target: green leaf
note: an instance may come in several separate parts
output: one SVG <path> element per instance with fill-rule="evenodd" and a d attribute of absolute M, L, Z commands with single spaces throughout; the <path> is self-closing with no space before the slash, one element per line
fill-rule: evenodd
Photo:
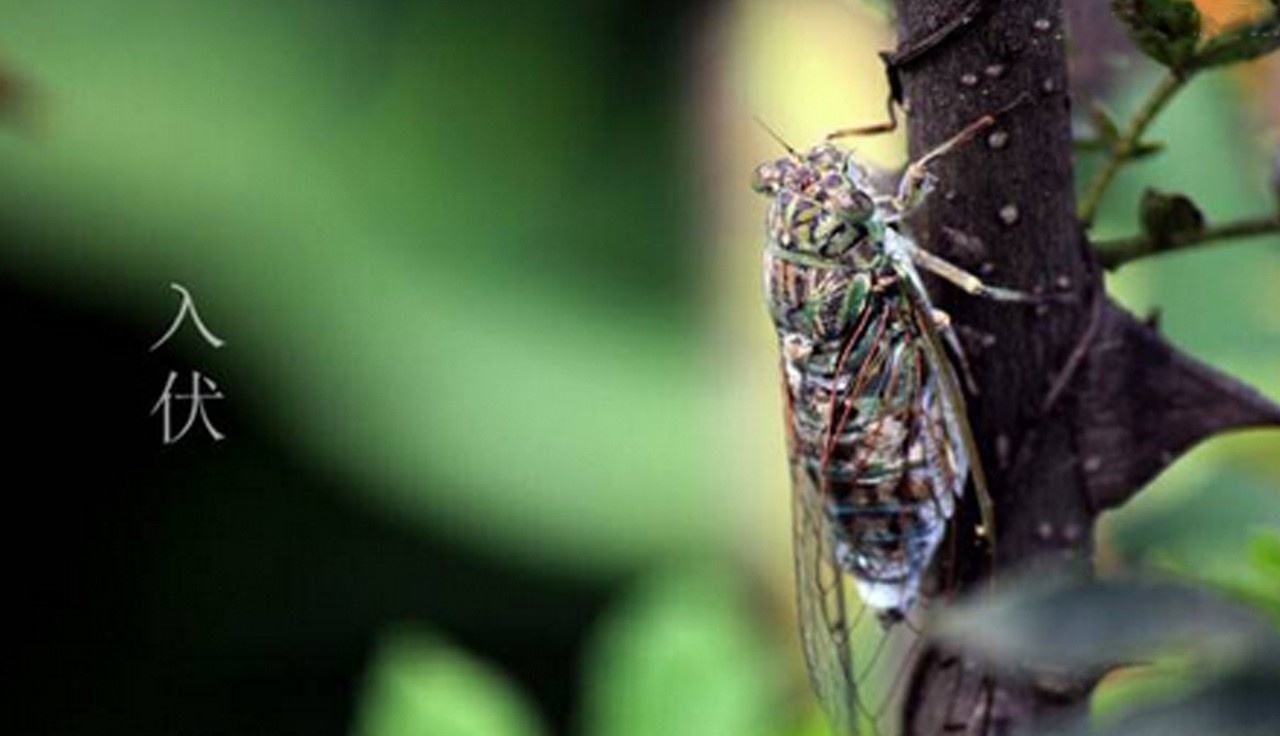
<path fill-rule="evenodd" d="M 1102 103 L 1095 100 L 1091 104 L 1089 112 L 1091 122 L 1101 141 L 1109 147 L 1113 147 L 1121 139 L 1121 132 L 1112 114 Z"/>
<path fill-rule="evenodd" d="M 1147 158 L 1163 152 L 1166 148 L 1166 144 L 1159 141 L 1150 142 L 1145 141 L 1139 143 L 1134 146 L 1130 154 L 1130 159 L 1135 161 Z"/>
<path fill-rule="evenodd" d="M 1268 54 L 1280 48 L 1280 11 L 1276 11 L 1268 18 L 1259 22 L 1247 24 L 1228 30 L 1206 42 L 1196 54 L 1193 64 L 1197 68 L 1206 68 L 1249 61 Z"/>
<path fill-rule="evenodd" d="M 1257 535 L 1252 541 L 1250 547 L 1250 560 L 1258 583 L 1243 589 L 1244 596 L 1255 605 L 1269 613 L 1276 624 L 1280 627 L 1280 531 L 1268 530 Z"/>
<path fill-rule="evenodd" d="M 1177 237 L 1196 233 L 1204 229 L 1204 218 L 1199 208 L 1185 195 L 1162 192 L 1149 188 L 1144 191 L 1140 205 L 1140 216 L 1144 231 L 1159 248 L 1169 245 Z"/>
<path fill-rule="evenodd" d="M 1119 718 L 1105 719 L 1096 724 L 1080 723 L 1071 728 L 1054 732 L 1055 736 L 1269 736 L 1280 733 L 1280 699 L 1275 696 L 1280 690 L 1280 661 L 1257 661 L 1218 678 L 1186 696 L 1129 712 Z"/>
<path fill-rule="evenodd" d="M 1000 664 L 1075 671 L 1108 669 L 1118 665 L 1151 659 L 1152 653 L 1185 649 L 1225 659 L 1242 658 L 1258 650 L 1280 646 L 1273 631 L 1247 609 L 1194 587 L 1170 582 L 1135 582 L 1093 581 L 1043 577 L 1025 579 L 988 598 L 954 608 L 945 614 L 937 629 L 940 637 L 963 649 Z"/>
<path fill-rule="evenodd" d="M 590 736 L 766 736 L 777 733 L 785 712 L 785 664 L 778 661 L 753 618 L 747 594 L 735 584 L 733 574 L 713 568 L 679 572 L 648 580 L 631 593 L 606 617 L 590 649 L 585 671 L 581 732 Z"/>
<path fill-rule="evenodd" d="M 1175 71 L 1185 70 L 1191 64 L 1201 37 L 1202 18 L 1196 6 L 1189 0 L 1112 0 L 1113 11 L 1126 27 L 1131 38 L 1144 53 Z"/>
<path fill-rule="evenodd" d="M 1148 705 L 1185 695 L 1203 682 L 1203 673 L 1200 669 L 1200 663 L 1187 655 L 1159 655 L 1141 664 L 1119 668 L 1110 672 L 1098 683 L 1090 697 L 1090 711 L 1096 717 L 1112 718 Z"/>
<path fill-rule="evenodd" d="M 1253 541 L 1250 547 L 1250 556 L 1256 568 L 1265 573 L 1276 585 L 1276 590 L 1280 592 L 1280 531 L 1269 530 L 1258 535 Z"/>
<path fill-rule="evenodd" d="M 1100 138 L 1094 137 L 1075 137 L 1072 142 L 1074 150 L 1079 153 L 1108 152 L 1110 148 L 1107 143 Z"/>
<path fill-rule="evenodd" d="M 422 633 L 402 632 L 390 636 L 380 647 L 363 688 L 353 732 L 356 736 L 417 736 L 421 734 L 450 734 L 454 736 L 539 736 L 544 733 L 534 712 L 520 692 L 502 675 L 464 653 Z"/>

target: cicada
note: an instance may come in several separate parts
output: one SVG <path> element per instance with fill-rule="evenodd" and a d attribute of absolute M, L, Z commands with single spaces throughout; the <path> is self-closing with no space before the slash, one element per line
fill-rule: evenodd
<path fill-rule="evenodd" d="M 802 154 L 787 146 L 788 155 L 758 167 L 753 188 L 769 197 L 764 268 L 765 296 L 779 339 L 793 488 L 794 553 L 802 642 L 813 686 L 833 720 L 846 733 L 856 733 L 859 719 L 875 727 L 884 709 L 859 690 L 893 631 L 916 628 L 910 618 L 922 593 L 922 585 L 972 477 L 981 514 L 980 536 L 993 551 L 996 521 L 966 411 L 960 377 L 969 377 L 960 342 L 947 316 L 934 307 L 919 273 L 929 271 L 974 295 L 1009 301 L 1035 301 L 1029 294 L 992 286 L 918 245 L 902 220 L 934 186 L 929 163 L 995 122 L 989 115 L 906 169 L 896 192 L 881 192 L 853 155 L 828 141 Z M 874 647 L 855 646 L 855 634 L 867 609 L 874 613 L 881 636 Z M 878 684 L 886 701 L 898 683 Z"/>

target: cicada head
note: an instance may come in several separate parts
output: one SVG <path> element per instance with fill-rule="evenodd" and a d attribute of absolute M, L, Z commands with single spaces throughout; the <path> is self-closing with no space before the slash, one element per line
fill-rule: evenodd
<path fill-rule="evenodd" d="M 772 241 L 785 250 L 844 260 L 853 253 L 856 245 L 876 238 L 880 228 L 870 183 L 865 172 L 849 153 L 829 143 L 813 147 L 805 155 L 793 154 L 762 165 L 756 169 L 752 187 L 772 200 L 767 220 L 768 234 Z"/>

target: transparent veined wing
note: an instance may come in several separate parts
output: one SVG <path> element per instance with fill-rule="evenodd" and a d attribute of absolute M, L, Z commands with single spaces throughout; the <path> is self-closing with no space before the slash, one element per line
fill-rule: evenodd
<path fill-rule="evenodd" d="M 932 373 L 936 380 L 937 396 L 940 401 L 949 438 L 949 446 L 954 452 L 962 454 L 963 463 L 973 479 L 983 525 L 983 533 L 991 560 L 995 558 L 996 530 L 994 508 L 978 448 L 968 418 L 967 408 L 957 371 L 947 355 L 934 320 L 935 311 L 924 285 L 911 259 L 911 251 L 920 248 L 890 229 L 888 239 L 893 245 L 894 262 L 915 315 L 921 338 L 920 343 Z M 957 489 L 957 496 L 963 492 L 965 479 L 961 477 L 961 482 Z"/>
<path fill-rule="evenodd" d="M 796 419 L 797 392 L 808 390 L 813 382 L 800 364 L 784 362 L 784 374 L 800 372 L 800 380 L 784 381 L 792 462 L 795 567 L 801 636 L 812 687 L 840 733 L 897 734 L 898 700 L 915 652 L 923 643 L 922 631 L 930 598 L 950 592 L 950 563 L 936 568 L 931 591 L 919 588 L 919 574 L 895 584 L 866 578 L 878 555 L 909 554 L 917 560 L 910 567 L 920 573 L 954 552 L 954 546 L 937 547 L 954 518 L 957 499 L 962 495 L 975 457 L 956 371 L 942 347 L 927 295 L 922 300 L 903 299 L 880 314 L 887 323 L 903 325 L 864 351 L 854 351 L 862 360 L 838 370 L 830 385 L 851 387 L 832 396 L 820 432 Z M 892 490 L 882 519 L 874 502 L 843 503 L 837 500 L 861 483 Z M 846 461 L 840 469 L 826 463 L 834 455 L 815 453 L 813 436 L 834 438 L 848 435 Z M 874 548 L 882 524 L 909 513 L 913 533 L 884 526 L 886 548 Z M 886 601 L 914 600 L 902 620 L 886 614 Z M 821 483 L 828 478 L 840 478 L 841 492 Z M 888 426 L 903 428 L 901 434 L 884 432 Z M 816 413 L 810 408 L 808 422 L 812 424 Z M 919 278 L 913 271 L 902 280 Z M 865 455 L 866 466 L 855 460 Z M 887 435 L 899 438 L 885 444 Z"/>
<path fill-rule="evenodd" d="M 800 636 L 811 686 L 840 734 L 856 734 L 858 693 L 852 659 L 851 622 L 847 609 L 847 582 L 834 557 L 834 547 L 824 520 L 821 498 L 807 471 L 793 462 L 792 477 L 793 548 Z"/>
<path fill-rule="evenodd" d="M 904 682 L 923 639 L 921 632 L 925 606 L 918 606 L 904 621 L 882 622 L 861 596 L 875 597 L 878 591 L 864 582 L 859 586 L 840 561 L 836 537 L 823 495 L 808 467 L 793 456 L 792 474 L 794 557 L 800 636 L 811 685 L 838 735 L 863 734 L 886 736 L 898 733 L 899 708 Z M 936 427 L 937 418 L 926 415 L 925 405 L 913 408 L 907 421 L 912 427 Z"/>

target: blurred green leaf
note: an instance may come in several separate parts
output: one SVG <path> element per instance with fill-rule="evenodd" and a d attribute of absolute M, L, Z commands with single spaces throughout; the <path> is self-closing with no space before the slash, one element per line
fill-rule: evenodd
<path fill-rule="evenodd" d="M 1194 63 L 1197 68 L 1207 68 L 1249 61 L 1271 53 L 1280 47 L 1280 12 L 1273 12 L 1269 18 L 1230 29 L 1206 41 L 1196 54 Z"/>
<path fill-rule="evenodd" d="M 1140 49 L 1149 56 L 1174 70 L 1184 70 L 1193 59 L 1200 39 L 1202 19 L 1199 11 L 1191 0 L 1112 0 L 1113 11 L 1126 27 L 1131 37 Z"/>
<path fill-rule="evenodd" d="M 1280 629 L 1280 530 L 1266 530 L 1256 535 L 1250 546 L 1250 559 L 1257 574 L 1257 584 L 1246 588 L 1248 597 L 1259 607 L 1269 612 L 1278 629 Z"/>
<path fill-rule="evenodd" d="M 147 295 L 182 280 L 225 334 L 242 380 L 227 389 L 236 406 L 293 456 L 339 477 L 358 503 L 503 560 L 596 575 L 715 542 L 706 433 L 708 402 L 692 305 L 691 245 L 685 223 L 677 129 L 661 74 L 616 99 L 618 70 L 645 64 L 609 49 L 604 29 L 622 28 L 616 6 L 585 14 L 569 4 L 525 3 L 503 14 L 478 5 L 229 0 L 214 3 L 52 1 L 3 4 L 3 54 L 46 95 L 50 131 L 38 141 L 0 135 L 0 213 L 11 236 L 0 243 L 6 268 L 22 281 L 95 309 L 118 308 L 143 332 L 160 319 Z"/>
<path fill-rule="evenodd" d="M 537 736 L 544 732 L 535 713 L 525 699 L 502 674 L 433 637 L 402 630 L 383 641 L 367 675 L 356 718 L 355 736 L 421 736 L 427 733 L 446 733 L 450 736 Z"/>
<path fill-rule="evenodd" d="M 403 631 L 390 636 L 382 643 L 367 675 L 357 712 L 353 736 L 420 736 L 437 734 L 453 736 L 538 736 L 544 732 L 535 713 L 525 699 L 504 676 L 465 654 L 431 637 L 418 633 Z"/>
<path fill-rule="evenodd" d="M 1095 706 L 1095 722 L 1084 721 L 1053 732 L 1062 736 L 1157 736 L 1201 734 L 1252 736 L 1275 733 L 1280 720 L 1280 703 L 1274 696 L 1280 689 L 1280 636 L 1247 609 L 1190 585 L 1160 581 L 1098 581 L 1057 576 L 1025 576 L 994 595 L 945 613 L 938 630 L 942 639 L 1001 666 L 1030 669 L 1039 678 L 1065 676 L 1067 682 L 1087 682 L 1087 676 L 1126 662 L 1159 662 L 1159 666 L 1134 668 L 1118 672 L 1119 686 L 1107 681 Z"/>
<path fill-rule="evenodd" d="M 1202 212 L 1189 197 L 1181 194 L 1163 192 L 1149 188 L 1143 194 L 1140 206 L 1140 218 L 1145 234 L 1159 247 L 1166 246 L 1178 237 L 1195 233 L 1204 229 L 1204 218 Z"/>
<path fill-rule="evenodd" d="M 1014 581 L 1000 593 L 950 610 L 940 624 L 939 635 L 952 643 L 998 663 L 1066 670 L 1101 670 L 1150 658 L 1156 652 L 1178 648 L 1218 657 L 1240 657 L 1252 651 L 1262 641 L 1277 647 L 1276 635 L 1251 612 L 1195 587 L 1172 582 L 1120 582 L 1038 577 Z"/>
<path fill-rule="evenodd" d="M 1274 11 L 1263 19 L 1234 27 L 1202 41 L 1203 18 L 1192 0 L 1112 0 L 1113 10 L 1127 28 L 1131 37 L 1143 52 L 1176 72 L 1183 73 L 1253 60 L 1280 48 L 1280 10 Z"/>
<path fill-rule="evenodd" d="M 1280 527 L 1280 509 L 1274 488 L 1268 479 L 1233 471 L 1227 471 L 1201 480 L 1205 492 L 1172 494 L 1151 491 L 1138 497 L 1132 505 L 1107 519 L 1105 535 L 1110 539 L 1110 546 L 1126 566 L 1154 568 L 1237 594 L 1252 604 L 1260 603 L 1257 594 L 1273 588 L 1280 593 L 1280 585 L 1250 562 L 1252 548 L 1259 536 L 1275 535 Z"/>
<path fill-rule="evenodd" d="M 1093 716 L 1113 717 L 1152 704 L 1168 700 L 1191 691 L 1199 682 L 1197 675 L 1198 665 L 1193 658 L 1183 655 L 1160 655 L 1144 664 L 1119 668 L 1108 673 L 1097 686 L 1091 696 L 1090 711 Z"/>
<path fill-rule="evenodd" d="M 1275 558 L 1280 555 L 1280 531 L 1265 528 L 1250 537 L 1248 545 L 1241 545 L 1234 552 L 1240 558 L 1237 564 L 1238 570 L 1232 570 L 1231 574 L 1215 565 L 1197 565 L 1191 562 L 1157 558 L 1167 570 L 1173 571 L 1188 579 L 1198 580 L 1221 590 L 1269 617 L 1280 632 L 1280 568 Z"/>
<path fill-rule="evenodd" d="M 1190 694 L 1155 705 L 1131 711 L 1118 718 L 1101 720 L 1095 724 L 1082 723 L 1072 728 L 1054 732 L 1056 736 L 1274 736 L 1280 732 L 1280 661 L 1256 662 L 1215 680 Z"/>
<path fill-rule="evenodd" d="M 1135 145 L 1130 155 L 1130 159 L 1135 161 L 1147 158 L 1163 152 L 1167 147 L 1165 142 L 1140 142 Z"/>
<path fill-rule="evenodd" d="M 1115 121 L 1113 113 L 1102 103 L 1096 100 L 1090 105 L 1089 114 L 1093 127 L 1103 145 L 1108 148 L 1114 147 L 1121 137 L 1121 133 L 1118 125 Z"/>
<path fill-rule="evenodd" d="M 784 663 L 778 660 L 755 624 L 744 592 L 736 587 L 730 574 L 708 570 L 697 570 L 650 579 L 625 598 L 600 626 L 585 672 L 584 733 L 588 736 L 761 736 L 779 733 L 783 719 Z"/>
<path fill-rule="evenodd" d="M 1072 139 L 1074 152 L 1081 153 L 1110 152 L 1110 148 L 1107 143 L 1100 138 L 1096 137 L 1076 137 Z"/>
<path fill-rule="evenodd" d="M 1258 569 L 1276 583 L 1276 592 L 1280 596 L 1280 531 L 1272 531 L 1262 533 L 1255 538 L 1251 546 L 1251 557 Z"/>

